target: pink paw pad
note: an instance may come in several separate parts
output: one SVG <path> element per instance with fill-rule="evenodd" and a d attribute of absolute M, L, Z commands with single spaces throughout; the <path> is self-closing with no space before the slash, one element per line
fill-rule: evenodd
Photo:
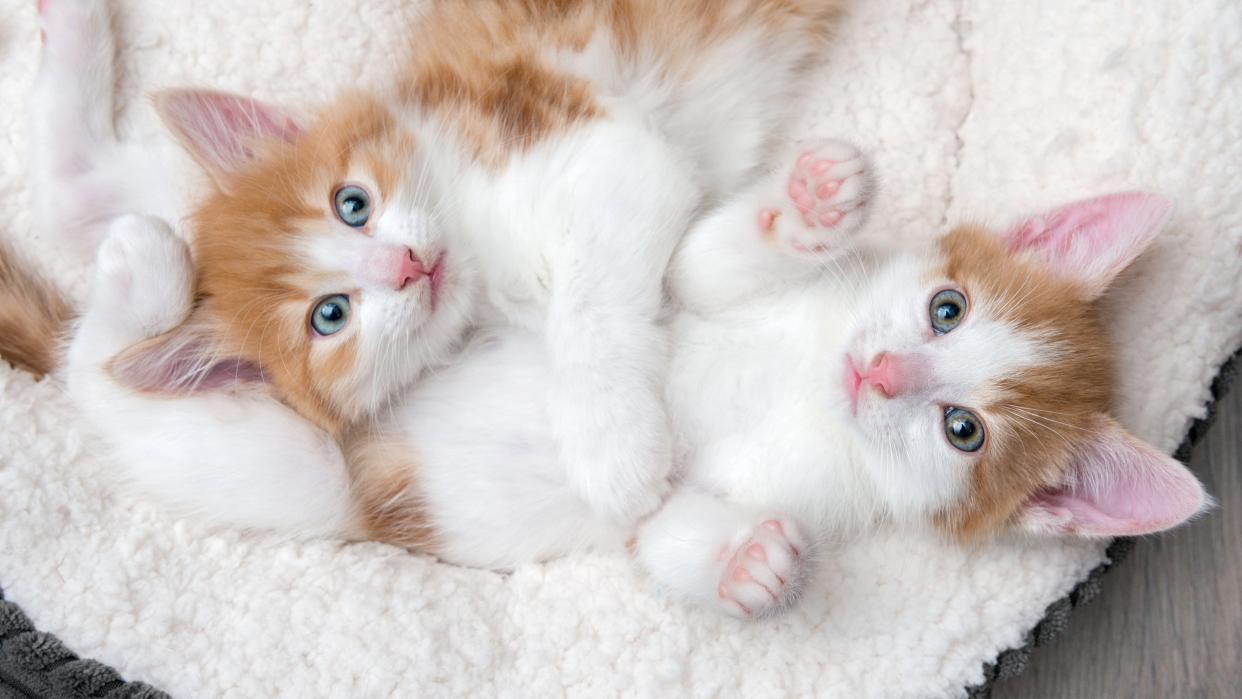
<path fill-rule="evenodd" d="M 760 234 L 767 240 L 799 256 L 819 258 L 840 249 L 861 222 L 868 191 L 865 161 L 857 149 L 847 143 L 831 140 L 806 141 L 799 149 L 789 172 L 775 177 L 770 184 L 779 191 L 766 190 L 766 196 L 776 195 L 780 201 L 778 205 L 770 199 L 761 200 L 757 218 Z"/>
<path fill-rule="evenodd" d="M 760 209 L 759 216 L 759 226 L 761 231 L 766 235 L 772 233 L 777 217 L 779 216 L 779 212 L 773 209 L 768 208 Z"/>
<path fill-rule="evenodd" d="M 733 552 L 725 566 L 717 590 L 719 601 L 724 611 L 741 618 L 751 618 L 773 612 L 789 605 L 797 596 L 804 567 L 802 552 L 807 549 L 797 528 L 790 520 L 767 520 L 752 529 L 748 536 Z"/>
<path fill-rule="evenodd" d="M 798 158 L 794 169 L 789 176 L 788 189 L 789 198 L 799 212 L 805 225 L 811 228 L 821 227 L 830 228 L 840 222 L 844 215 L 842 211 L 833 208 L 835 203 L 834 198 L 842 189 L 844 182 L 834 171 L 839 163 L 831 159 L 818 157 L 814 151 L 806 150 Z"/>

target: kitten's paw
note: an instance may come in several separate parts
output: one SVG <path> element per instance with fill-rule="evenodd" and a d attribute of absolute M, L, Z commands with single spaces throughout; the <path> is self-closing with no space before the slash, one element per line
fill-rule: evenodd
<path fill-rule="evenodd" d="M 93 306 L 113 314 L 117 322 L 123 322 L 140 330 L 144 336 L 154 336 L 168 331 L 183 322 L 190 312 L 193 296 L 194 272 L 189 248 L 162 219 L 147 216 L 127 215 L 118 218 L 110 225 L 109 233 L 97 251 Z"/>
<path fill-rule="evenodd" d="M 823 140 L 799 144 L 795 163 L 787 177 L 777 178 L 782 191 L 774 195 L 770 204 L 761 204 L 758 214 L 759 234 L 791 253 L 802 256 L 830 253 L 858 228 L 863 219 L 870 187 L 866 163 L 860 152 L 850 144 L 841 141 Z"/>
<path fill-rule="evenodd" d="M 626 405 L 619 401 L 612 402 L 607 428 L 601 423 L 588 424 L 567 414 L 561 441 L 561 452 L 571 485 L 596 513 L 617 524 L 629 526 L 656 510 L 663 501 L 670 488 L 668 481 L 672 460 L 671 440 L 666 415 L 659 401 L 654 398 L 649 403 L 636 401 Z M 597 416 L 601 405 L 584 406 L 577 416 Z M 606 404 L 610 399 L 601 397 Z"/>
<path fill-rule="evenodd" d="M 806 557 L 809 551 L 809 543 L 792 520 L 785 518 L 768 518 L 755 526 L 738 547 L 721 555 L 728 557 L 717 591 L 720 607 L 732 616 L 747 619 L 773 614 L 791 606 L 800 594 L 806 574 Z"/>

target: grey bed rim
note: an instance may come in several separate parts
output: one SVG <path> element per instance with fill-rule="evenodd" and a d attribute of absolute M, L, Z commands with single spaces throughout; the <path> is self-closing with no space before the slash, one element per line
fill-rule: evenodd
<path fill-rule="evenodd" d="M 146 683 L 124 680 L 114 669 L 95 660 L 80 658 L 51 633 L 38 631 L 17 604 L 5 599 L 0 587 L 0 699 L 169 699 L 169 694 Z M 1064 597 L 1048 606 L 1042 619 L 1026 633 L 1022 646 L 1002 651 L 995 661 L 984 665 L 985 682 L 966 689 L 970 699 L 988 699 L 996 683 L 1020 675 L 1029 664 L 1033 649 L 1048 643 L 1057 637 L 1067 625 L 1074 609 L 1099 596 L 1102 577 L 1123 561 L 1135 544 L 1134 539 L 1122 538 L 1114 541 L 1107 550 L 1107 560 L 1095 568 Z M 1204 436 L 1215 418 L 1217 404 L 1228 392 L 1242 360 L 1242 347 L 1219 368 L 1212 385 L 1206 416 L 1193 422 L 1174 456 L 1186 462 L 1192 449 Z"/>

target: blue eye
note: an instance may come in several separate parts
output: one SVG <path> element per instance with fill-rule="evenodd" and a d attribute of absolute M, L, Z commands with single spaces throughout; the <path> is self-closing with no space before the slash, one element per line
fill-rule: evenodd
<path fill-rule="evenodd" d="M 937 335 L 942 335 L 952 331 L 960 324 L 965 317 L 968 309 L 967 299 L 961 292 L 954 289 L 946 289 L 936 293 L 931 300 L 929 309 L 932 328 Z"/>
<path fill-rule="evenodd" d="M 334 295 L 320 299 L 312 309 L 310 321 L 313 330 L 320 336 L 329 336 L 335 334 L 345 328 L 348 323 L 350 310 L 349 298 L 344 295 Z"/>
<path fill-rule="evenodd" d="M 983 446 L 985 435 L 983 423 L 975 414 L 966 409 L 951 407 L 945 410 L 944 423 L 946 436 L 953 447 L 964 452 L 975 452 Z"/>
<path fill-rule="evenodd" d="M 337 189 L 334 195 L 334 208 L 339 219 L 344 223 L 352 227 L 362 227 L 368 222 L 371 212 L 371 199 L 366 190 L 361 187 L 353 185 L 346 185 Z"/>

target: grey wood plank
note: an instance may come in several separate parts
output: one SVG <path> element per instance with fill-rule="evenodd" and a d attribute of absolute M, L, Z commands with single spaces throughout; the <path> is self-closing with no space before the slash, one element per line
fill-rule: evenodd
<path fill-rule="evenodd" d="M 1139 541 L 1128 559 L 1104 577 L 1102 596 L 1074 612 L 1066 631 L 1047 646 L 1036 650 L 1026 673 L 994 687 L 993 699 L 1068 698 L 1209 698 L 1242 696 L 1242 386 L 1236 385 L 1218 406 L 1218 417 L 1192 455 L 1191 466 L 1220 504 L 1209 515 L 1172 533 Z"/>

